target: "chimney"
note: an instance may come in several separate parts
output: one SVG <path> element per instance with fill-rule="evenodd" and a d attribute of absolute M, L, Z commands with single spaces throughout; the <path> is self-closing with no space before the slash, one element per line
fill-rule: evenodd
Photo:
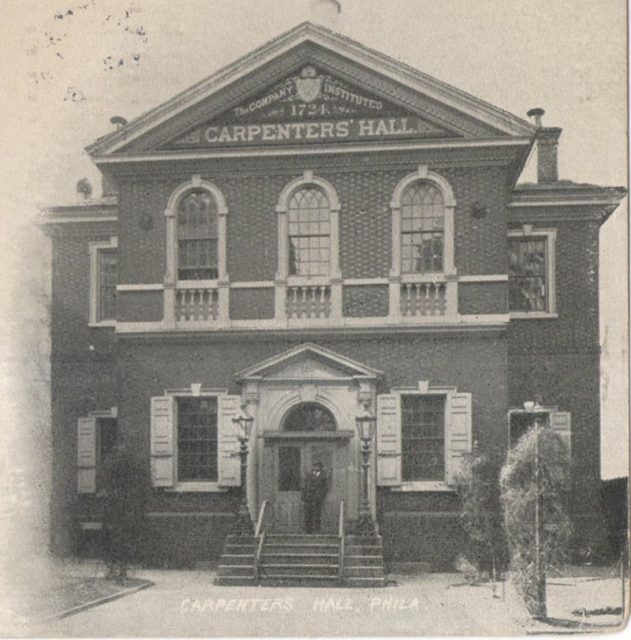
<path fill-rule="evenodd" d="M 114 125 L 116 129 L 117 130 L 118 130 L 127 124 L 127 120 L 121 116 L 114 116 L 110 118 L 110 123 Z"/>
<path fill-rule="evenodd" d="M 558 144 L 562 129 L 557 127 L 544 127 L 542 124 L 542 117 L 546 112 L 541 108 L 533 108 L 528 111 L 526 115 L 533 118 L 538 129 L 535 135 L 537 143 L 537 179 L 538 183 L 550 183 L 558 181 Z"/>

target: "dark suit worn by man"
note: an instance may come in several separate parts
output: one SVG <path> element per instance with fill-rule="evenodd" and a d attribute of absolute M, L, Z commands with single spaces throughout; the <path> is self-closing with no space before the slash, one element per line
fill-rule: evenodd
<path fill-rule="evenodd" d="M 321 463 L 316 462 L 313 467 L 312 471 L 305 480 L 303 488 L 302 498 L 304 502 L 305 522 L 306 533 L 319 533 L 321 525 L 321 514 L 323 502 L 328 491 L 328 478 Z"/>

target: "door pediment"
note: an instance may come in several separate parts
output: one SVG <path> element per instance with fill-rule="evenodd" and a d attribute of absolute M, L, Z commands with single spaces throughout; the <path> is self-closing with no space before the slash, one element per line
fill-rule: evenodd
<path fill-rule="evenodd" d="M 318 346 L 310 344 L 305 344 L 255 365 L 237 374 L 238 379 L 245 381 L 271 381 L 288 380 L 300 382 L 311 380 L 344 380 L 355 379 L 372 380 L 382 375 L 380 371 L 366 366 Z"/>

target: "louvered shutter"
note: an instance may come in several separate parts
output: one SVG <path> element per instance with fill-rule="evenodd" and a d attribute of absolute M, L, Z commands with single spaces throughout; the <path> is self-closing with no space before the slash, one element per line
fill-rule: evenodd
<path fill-rule="evenodd" d="M 172 487 L 175 482 L 174 437 L 173 400 L 171 396 L 151 397 L 151 462 L 152 484 L 157 487 Z"/>
<path fill-rule="evenodd" d="M 571 412 L 551 412 L 550 417 L 550 425 L 553 430 L 561 439 L 565 445 L 569 463 L 571 460 Z"/>
<path fill-rule="evenodd" d="M 382 394 L 377 396 L 377 482 L 379 486 L 397 486 L 402 484 L 401 451 L 401 399 L 399 394 Z"/>
<path fill-rule="evenodd" d="M 470 393 L 453 393 L 447 395 L 446 453 L 446 472 L 445 476 L 447 485 L 454 485 L 461 468 L 464 455 L 472 451 L 472 399 Z"/>
<path fill-rule="evenodd" d="M 240 472 L 239 443 L 233 418 L 239 414 L 241 397 L 237 395 L 226 395 L 218 397 L 218 482 L 219 486 L 233 487 L 240 486 L 241 482 Z M 252 441 L 248 444 L 251 450 Z"/>
<path fill-rule="evenodd" d="M 95 417 L 83 417 L 78 419 L 77 428 L 77 489 L 78 493 L 96 493 L 97 426 Z"/>

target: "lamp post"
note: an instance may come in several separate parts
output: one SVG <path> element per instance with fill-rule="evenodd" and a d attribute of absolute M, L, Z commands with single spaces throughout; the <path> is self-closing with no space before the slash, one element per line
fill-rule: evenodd
<path fill-rule="evenodd" d="M 368 403 L 364 403 L 364 408 L 362 413 L 356 417 L 356 425 L 361 443 L 362 469 L 362 492 L 360 508 L 360 514 L 357 528 L 359 533 L 363 536 L 367 537 L 375 534 L 375 524 L 372 517 L 368 495 L 368 471 L 370 464 L 371 445 L 373 437 L 376 420 L 375 416 L 368 410 Z"/>
<path fill-rule="evenodd" d="M 235 533 L 240 536 L 253 535 L 253 527 L 248 507 L 247 500 L 246 486 L 247 480 L 247 468 L 248 444 L 254 419 L 248 415 L 245 409 L 245 405 L 242 405 L 240 413 L 231 419 L 236 427 L 237 438 L 240 444 L 239 454 L 240 460 L 241 487 L 240 500 L 235 527 Z"/>

